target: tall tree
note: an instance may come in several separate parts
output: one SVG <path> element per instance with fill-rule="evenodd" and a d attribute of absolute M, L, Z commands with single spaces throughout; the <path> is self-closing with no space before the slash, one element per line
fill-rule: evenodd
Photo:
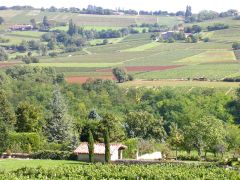
<path fill-rule="evenodd" d="M 16 128 L 18 132 L 41 132 L 42 130 L 43 124 L 43 120 L 42 115 L 39 108 L 38 108 L 31 104 L 27 102 L 21 102 L 18 106 L 16 112 L 17 119 Z"/>
<path fill-rule="evenodd" d="M 6 48 L 0 47 L 0 61 L 4 61 L 8 60 L 8 55 L 5 49 Z"/>
<path fill-rule="evenodd" d="M 168 140 L 170 145 L 173 147 L 175 147 L 176 155 L 176 160 L 178 156 L 178 149 L 181 145 L 183 141 L 183 135 L 182 131 L 178 128 L 177 124 L 172 124 L 170 127 L 170 135 Z"/>
<path fill-rule="evenodd" d="M 3 122 L 6 126 L 7 127 L 11 129 L 13 129 L 14 126 L 16 122 L 16 118 L 15 114 L 11 105 L 7 99 L 7 97 L 4 91 L 2 90 L 0 90 L 0 118 L 1 118 Z"/>
<path fill-rule="evenodd" d="M 110 140 L 109 133 L 108 129 L 106 129 L 104 134 L 104 138 L 105 150 L 105 162 L 108 163 L 109 163 L 111 159 L 110 148 Z"/>
<path fill-rule="evenodd" d="M 67 106 L 66 106 L 64 98 L 62 96 L 60 91 L 58 87 L 56 87 L 55 91 L 54 89 L 52 100 L 50 110 L 51 112 L 51 116 L 48 122 L 47 127 L 48 138 L 50 142 L 54 142 L 61 143 L 71 140 L 72 136 L 72 122 L 71 118 L 68 114 Z"/>
<path fill-rule="evenodd" d="M 48 20 L 47 16 L 44 16 L 43 19 L 43 24 L 45 27 L 49 27 L 50 25 L 49 21 Z"/>
<path fill-rule="evenodd" d="M 188 6 L 186 7 L 185 18 L 188 18 L 192 16 L 192 10 L 191 6 Z"/>
<path fill-rule="evenodd" d="M 0 25 L 4 23 L 4 20 L 1 16 L 0 19 Z"/>
<path fill-rule="evenodd" d="M 8 142 L 8 131 L 6 125 L 1 117 L 0 118 L 0 154 L 6 151 L 7 150 Z"/>
<path fill-rule="evenodd" d="M 31 23 L 34 29 L 37 29 L 37 24 L 35 19 L 34 18 L 30 20 Z"/>
<path fill-rule="evenodd" d="M 89 129 L 88 132 L 88 144 L 89 158 L 89 162 L 93 163 L 94 161 L 94 140 L 93 135 L 91 129 Z"/>

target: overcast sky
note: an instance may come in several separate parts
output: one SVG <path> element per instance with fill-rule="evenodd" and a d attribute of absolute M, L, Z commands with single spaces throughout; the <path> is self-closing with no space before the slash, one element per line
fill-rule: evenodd
<path fill-rule="evenodd" d="M 31 5 L 35 7 L 48 7 L 52 6 L 59 7 L 77 7 L 81 8 L 85 7 L 89 4 L 99 6 L 106 8 L 110 8 L 114 9 L 120 7 L 125 9 L 146 10 L 166 10 L 170 12 L 175 12 L 179 10 L 185 10 L 186 5 L 191 5 L 194 12 L 198 12 L 201 10 L 208 10 L 221 11 L 225 11 L 229 9 L 238 9 L 240 12 L 240 0 L 0 0 L 0 6 L 26 5 Z"/>

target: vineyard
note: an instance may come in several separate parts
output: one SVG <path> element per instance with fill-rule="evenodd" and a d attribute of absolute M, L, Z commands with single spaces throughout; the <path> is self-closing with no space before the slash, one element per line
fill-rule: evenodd
<path fill-rule="evenodd" d="M 187 179 L 209 179 L 213 180 L 230 179 L 236 179 L 240 178 L 240 174 L 236 171 L 229 170 L 225 170 L 221 168 L 209 165 L 209 166 L 198 165 L 190 164 L 183 165 L 183 164 L 176 165 L 170 164 L 148 165 L 118 165 L 86 164 L 84 165 L 72 165 L 50 168 L 45 168 L 41 167 L 35 168 L 22 168 L 15 171 L 9 172 L 2 172 L 0 175 L 0 179 Z"/>

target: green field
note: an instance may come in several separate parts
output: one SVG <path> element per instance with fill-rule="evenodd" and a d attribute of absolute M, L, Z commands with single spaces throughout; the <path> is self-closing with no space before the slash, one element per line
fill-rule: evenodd
<path fill-rule="evenodd" d="M 232 43 L 240 40 L 235 37 L 240 37 L 240 22 L 231 18 L 219 18 L 214 20 L 197 23 L 205 30 L 201 34 L 202 38 L 209 37 L 211 42 L 206 43 L 202 42 L 194 43 L 177 42 L 173 43 L 158 43 L 150 39 L 151 33 L 129 35 L 123 38 L 109 39 L 108 45 L 100 45 L 104 39 L 96 39 L 89 42 L 89 45 L 79 52 L 65 53 L 53 58 L 45 57 L 40 57 L 40 64 L 34 64 L 34 66 L 46 66 L 55 67 L 58 72 L 66 73 L 66 76 L 98 76 L 111 75 L 111 72 L 96 72 L 97 69 L 108 68 L 119 66 L 123 67 L 136 66 L 164 66 L 183 65 L 175 69 L 171 69 L 162 71 L 151 71 L 129 72 L 137 79 L 184 79 L 201 77 L 205 77 L 211 80 L 220 80 L 226 77 L 240 76 L 240 65 L 232 49 Z M 106 30 L 107 29 L 117 29 L 128 26 L 132 24 L 153 23 L 165 24 L 171 26 L 182 22 L 182 18 L 166 16 L 110 16 L 88 15 L 53 12 L 53 13 L 37 11 L 16 11 L 9 10 L 5 11 L 0 11 L 0 16 L 4 16 L 9 24 L 18 23 L 28 23 L 33 16 L 37 21 L 41 21 L 44 15 L 48 16 L 50 20 L 60 20 L 66 22 L 71 19 L 80 26 L 86 29 Z M 3 35 L 11 41 L 1 45 L 19 44 L 22 40 L 39 39 L 42 33 L 36 32 L 8 32 Z M 206 32 L 206 27 L 216 23 L 221 23 L 228 24 L 231 28 L 210 32 Z M 53 28 L 67 31 L 67 26 Z M 193 24 L 187 24 L 184 26 L 190 26 Z M 13 53 L 10 57 L 15 57 Z"/>
<path fill-rule="evenodd" d="M 61 161 L 39 160 L 0 160 L 0 178 L 3 179 L 71 179 L 137 179 L 215 179 L 238 179 L 240 174 L 236 171 L 231 170 L 227 170 L 212 165 L 202 164 L 192 162 L 183 164 L 172 164 L 164 163 L 152 165 L 131 165 L 99 164 L 88 164 L 80 163 L 72 161 Z M 1 170 L 8 170 L 5 172 L 1 172 Z"/>

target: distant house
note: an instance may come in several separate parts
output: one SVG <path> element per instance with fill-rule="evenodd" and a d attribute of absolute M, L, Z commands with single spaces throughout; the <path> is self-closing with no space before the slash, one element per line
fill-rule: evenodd
<path fill-rule="evenodd" d="M 174 33 L 178 32 L 176 31 L 169 31 L 161 33 L 161 36 L 163 40 L 166 40 L 172 37 L 173 37 Z"/>
<path fill-rule="evenodd" d="M 167 40 L 172 37 L 173 37 L 175 33 L 179 33 L 184 31 L 166 31 L 168 32 L 163 32 L 161 33 L 159 39 L 160 37 L 164 40 Z M 184 33 L 185 37 L 186 38 L 190 36 L 191 35 L 193 34 L 191 33 Z"/>
<path fill-rule="evenodd" d="M 112 143 L 110 146 L 111 161 L 121 160 L 122 158 L 122 154 L 123 150 L 127 148 L 127 147 L 119 143 Z M 88 142 L 84 142 L 80 144 L 80 146 L 73 152 L 78 156 L 78 160 L 81 161 L 88 162 L 89 160 Z M 95 143 L 94 146 L 94 161 L 97 162 L 105 162 L 105 144 L 103 143 Z"/>
<path fill-rule="evenodd" d="M 18 25 L 20 24 L 16 25 L 14 25 L 9 28 L 11 31 L 26 31 L 33 30 L 33 26 L 32 25 L 22 24 Z"/>

